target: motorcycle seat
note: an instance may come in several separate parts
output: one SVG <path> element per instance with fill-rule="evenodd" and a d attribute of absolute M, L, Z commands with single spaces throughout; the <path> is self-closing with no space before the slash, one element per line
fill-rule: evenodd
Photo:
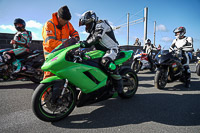
<path fill-rule="evenodd" d="M 119 52 L 115 60 L 122 58 L 126 57 L 125 56 L 125 53 L 123 52 Z"/>

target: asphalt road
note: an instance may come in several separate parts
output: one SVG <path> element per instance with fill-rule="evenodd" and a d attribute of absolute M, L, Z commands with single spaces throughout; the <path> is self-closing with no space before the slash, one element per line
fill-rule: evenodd
<path fill-rule="evenodd" d="M 138 73 L 139 81 L 139 85 L 138 90 L 133 98 L 127 100 L 123 100 L 119 98 L 111 99 L 95 104 L 88 106 L 77 108 L 66 118 L 58 122 L 50 123 L 42 121 L 35 117 L 31 109 L 31 97 L 34 90 L 37 86 L 30 81 L 22 81 L 0 82 L 0 133 L 51 133 L 51 132 L 56 133 L 96 133 L 115 133 L 119 132 L 126 133 L 200 133 L 200 78 L 194 73 L 192 73 L 191 88 L 186 89 L 182 83 L 178 82 L 168 83 L 165 90 L 159 90 L 154 87 L 154 74 L 146 70 Z M 194 64 L 192 64 L 190 69 L 194 72 L 195 70 Z"/>

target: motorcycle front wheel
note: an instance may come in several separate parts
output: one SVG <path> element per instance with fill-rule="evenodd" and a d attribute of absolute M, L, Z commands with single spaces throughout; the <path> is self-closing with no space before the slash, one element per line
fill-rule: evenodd
<path fill-rule="evenodd" d="M 198 63 L 196 67 L 196 72 L 199 77 L 200 75 L 200 64 Z"/>
<path fill-rule="evenodd" d="M 39 119 L 44 121 L 51 122 L 58 121 L 66 117 L 74 110 L 76 103 L 77 94 L 76 93 L 75 87 L 74 87 L 69 84 L 65 90 L 64 95 L 59 97 L 56 102 L 52 102 L 52 95 L 53 85 L 55 85 L 51 82 L 52 83 L 42 84 L 41 84 L 37 87 L 32 96 L 32 109 L 34 113 Z"/>
<path fill-rule="evenodd" d="M 160 89 L 164 89 L 167 83 L 167 77 L 166 75 L 165 77 L 166 73 L 167 72 L 159 70 L 157 71 L 156 72 L 154 80 L 154 84 L 156 88 Z"/>
<path fill-rule="evenodd" d="M 131 66 L 131 69 L 136 73 L 138 73 L 142 66 L 141 62 L 137 61 L 139 60 L 134 60 Z"/>

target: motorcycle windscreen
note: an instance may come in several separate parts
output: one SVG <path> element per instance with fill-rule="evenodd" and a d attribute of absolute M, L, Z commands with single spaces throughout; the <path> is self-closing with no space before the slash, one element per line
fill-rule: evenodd
<path fill-rule="evenodd" d="M 55 48 L 51 53 L 55 52 L 62 49 L 75 44 L 77 43 L 77 40 L 75 38 L 71 38 L 67 40 L 66 39 L 65 43 L 62 43 Z"/>

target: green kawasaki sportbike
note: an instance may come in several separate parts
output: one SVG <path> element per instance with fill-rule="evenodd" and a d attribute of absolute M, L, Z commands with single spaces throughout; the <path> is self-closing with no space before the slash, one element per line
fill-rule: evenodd
<path fill-rule="evenodd" d="M 80 42 L 75 44 L 67 47 L 59 46 L 53 52 L 49 54 L 43 66 L 42 65 L 42 70 L 51 72 L 55 74 L 55 76 L 50 77 L 42 81 L 41 82 L 34 92 L 32 98 L 32 108 L 35 115 L 40 119 L 44 121 L 57 121 L 68 116 L 73 110 L 75 106 L 79 107 L 101 101 L 109 98 L 113 98 L 117 96 L 117 92 L 118 91 L 114 90 L 111 78 L 101 66 L 99 62 L 101 58 L 105 53 L 102 51 L 98 50 L 84 53 L 84 55 L 80 56 L 80 50 L 78 53 L 77 50 L 80 46 Z M 123 98 L 129 98 L 133 96 L 136 92 L 138 87 L 138 78 L 136 74 L 129 68 L 122 67 L 122 64 L 128 60 L 132 55 L 133 51 L 121 51 L 115 61 L 115 63 L 119 72 L 123 79 L 123 93 L 118 95 Z"/>

